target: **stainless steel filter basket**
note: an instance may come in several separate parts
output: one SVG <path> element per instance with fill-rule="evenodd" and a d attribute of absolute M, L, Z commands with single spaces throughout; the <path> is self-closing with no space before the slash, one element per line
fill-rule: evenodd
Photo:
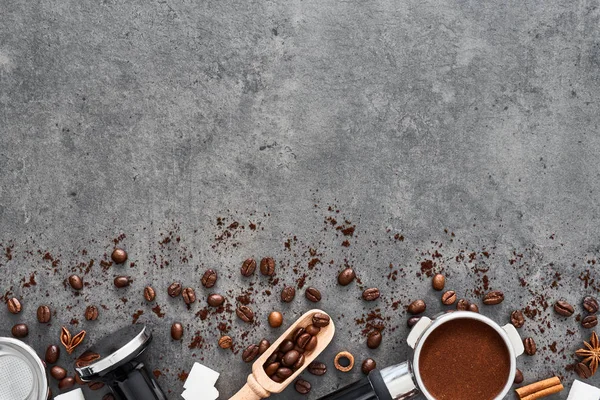
<path fill-rule="evenodd" d="M 45 369 L 43 363 L 32 348 L 23 342 L 12 338 L 0 337 L 0 400 L 42 400 L 47 398 L 48 392 L 48 383 Z"/>

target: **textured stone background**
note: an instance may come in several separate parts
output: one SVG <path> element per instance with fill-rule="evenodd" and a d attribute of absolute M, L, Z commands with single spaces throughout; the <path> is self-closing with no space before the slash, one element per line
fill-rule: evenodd
<path fill-rule="evenodd" d="M 520 333 L 538 340 L 539 354 L 518 360 L 528 382 L 560 373 L 569 387 L 576 374 L 566 370 L 579 343 L 590 335 L 574 319 L 559 318 L 546 306 L 562 296 L 580 308 L 581 297 L 598 291 L 599 219 L 599 173 L 600 5 L 599 0 L 493 1 L 232 1 L 0 0 L 0 243 L 0 294 L 21 297 L 25 310 L 17 317 L 0 308 L 0 337 L 19 321 L 29 322 L 32 331 L 26 341 L 40 351 L 57 342 L 60 326 L 88 330 L 87 344 L 130 322 L 136 310 L 155 333 L 148 364 L 162 373 L 159 382 L 174 400 L 183 388 L 178 376 L 198 360 L 223 372 L 217 386 L 225 399 L 241 387 L 250 369 L 237 354 L 217 348 L 218 323 L 226 322 L 239 349 L 263 337 L 274 339 L 282 330 L 270 330 L 265 319 L 271 309 L 283 310 L 287 324 L 311 307 L 300 290 L 291 306 L 279 302 L 279 290 L 307 273 L 306 283 L 323 290 L 322 308 L 336 316 L 337 337 L 321 358 L 331 369 L 323 378 L 304 375 L 313 385 L 312 399 L 362 376 L 358 368 L 345 375 L 332 369 L 333 354 L 346 348 L 359 360 L 372 355 L 381 367 L 405 360 L 406 304 L 419 297 L 428 301 L 428 315 L 444 310 L 427 277 L 421 275 L 421 262 L 429 260 L 448 275 L 448 287 L 479 303 L 487 277 L 490 289 L 504 289 L 507 299 L 500 307 L 480 307 L 485 314 L 505 324 L 512 309 L 529 307 L 527 324 Z M 197 317 L 207 293 L 198 280 L 208 266 L 221 274 L 215 290 L 226 295 L 231 303 L 250 286 L 258 323 L 250 328 L 228 313 Z M 243 258 L 271 255 L 278 260 L 278 282 L 259 276 L 244 280 L 237 271 Z M 385 320 L 384 343 L 378 350 L 367 350 L 359 319 L 376 308 Z M 165 291 L 174 278 L 196 288 L 200 302 L 187 311 L 181 300 L 168 299 Z M 119 236 L 134 265 L 101 267 Z M 81 297 L 62 284 L 68 274 L 85 269 L 93 259 Z M 362 282 L 341 289 L 334 278 L 345 263 L 354 266 Z M 160 319 L 142 299 L 142 287 L 151 283 L 159 293 L 157 301 L 166 315 Z M 35 321 L 35 308 L 44 302 L 56 311 L 50 327 Z M 360 301 L 361 288 L 378 286 L 384 294 L 376 305 Z M 168 328 L 176 319 L 185 323 L 186 335 L 181 343 L 171 342 Z M 97 322 L 85 322 L 83 314 L 86 304 L 105 305 Z M 110 281 L 118 274 L 131 275 L 135 283 L 128 289 L 116 290 Z M 200 349 L 188 348 L 196 331 L 205 339 Z M 272 398 L 301 398 L 292 389 Z M 338 227 L 356 226 L 353 236 L 344 236 Z M 64 353 L 59 363 L 69 367 L 73 360 Z M 33 273 L 36 285 L 24 285 Z"/>

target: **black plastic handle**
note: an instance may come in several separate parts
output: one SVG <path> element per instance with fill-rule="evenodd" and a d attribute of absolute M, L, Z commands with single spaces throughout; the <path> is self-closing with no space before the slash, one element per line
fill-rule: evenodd
<path fill-rule="evenodd" d="M 319 400 L 392 400 L 391 396 L 379 371 L 376 369 L 371 371 L 367 377 L 353 383 L 325 396 L 320 398 Z"/>

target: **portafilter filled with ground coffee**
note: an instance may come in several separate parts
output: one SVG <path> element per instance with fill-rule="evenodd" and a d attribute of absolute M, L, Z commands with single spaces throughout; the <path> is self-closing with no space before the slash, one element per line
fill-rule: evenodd
<path fill-rule="evenodd" d="M 409 361 L 379 370 L 375 369 L 369 373 L 368 377 L 321 398 L 320 400 L 390 400 L 409 399 L 420 393 L 428 400 L 502 400 L 512 386 L 516 371 L 516 358 L 522 354 L 524 349 L 520 336 L 511 324 L 502 327 L 490 319 L 478 313 L 462 311 L 457 311 L 440 315 L 432 320 L 423 316 L 412 329 L 407 339 L 411 352 Z"/>

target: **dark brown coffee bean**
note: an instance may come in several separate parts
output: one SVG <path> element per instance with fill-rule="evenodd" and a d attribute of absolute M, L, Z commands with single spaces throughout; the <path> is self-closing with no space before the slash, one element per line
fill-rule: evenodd
<path fill-rule="evenodd" d="M 380 345 L 382 340 L 382 336 L 380 332 L 378 331 L 374 331 L 370 333 L 369 334 L 367 338 L 367 344 L 368 348 L 373 349 L 377 349 Z"/>
<path fill-rule="evenodd" d="M 291 376 L 293 373 L 292 369 L 284 367 L 280 367 L 276 372 L 276 375 L 283 379 L 284 380 Z"/>
<path fill-rule="evenodd" d="M 248 258 L 242 263 L 241 270 L 241 274 L 246 277 L 248 277 L 252 275 L 255 271 L 257 265 L 256 261 L 252 258 Z"/>
<path fill-rule="evenodd" d="M 426 310 L 426 303 L 422 300 L 419 299 L 414 301 L 408 306 L 407 310 L 409 313 L 414 315 L 422 313 Z"/>
<path fill-rule="evenodd" d="M 168 288 L 167 291 L 169 296 L 173 298 L 174 298 L 178 297 L 181 293 L 182 291 L 182 287 L 181 283 L 177 282 L 173 282 Z"/>
<path fill-rule="evenodd" d="M 182 294 L 185 304 L 189 305 L 195 302 L 196 301 L 196 297 L 194 289 L 189 287 L 184 289 L 183 288 Z"/>
<path fill-rule="evenodd" d="M 85 319 L 89 321 L 94 321 L 98 319 L 99 313 L 97 307 L 91 305 L 87 307 L 85 311 Z"/>
<path fill-rule="evenodd" d="M 268 317 L 268 321 L 269 325 L 273 328 L 277 328 L 281 326 L 283 322 L 283 316 L 280 312 L 274 311 L 270 313 Z"/>
<path fill-rule="evenodd" d="M 380 292 L 378 288 L 369 288 L 365 290 L 364 290 L 362 294 L 362 296 L 363 300 L 368 301 L 373 301 L 379 298 L 380 296 Z"/>
<path fill-rule="evenodd" d="M 298 359 L 294 364 L 292 367 L 293 370 L 296 370 L 300 368 L 304 365 L 305 359 L 305 355 L 301 353 Z"/>
<path fill-rule="evenodd" d="M 456 308 L 457 310 L 462 311 L 466 311 L 469 309 L 470 303 L 467 299 L 460 299 L 457 303 Z"/>
<path fill-rule="evenodd" d="M 314 302 L 319 302 L 321 299 L 321 295 L 320 291 L 313 287 L 308 287 L 305 292 L 305 296 L 309 301 Z"/>
<path fill-rule="evenodd" d="M 270 377 L 271 379 L 272 380 L 277 383 L 282 383 L 283 381 L 284 380 L 275 374 Z"/>
<path fill-rule="evenodd" d="M 266 364 L 270 364 L 275 362 L 279 362 L 277 361 L 280 360 L 281 356 L 280 358 L 279 355 L 277 351 L 274 351 L 267 359 Z"/>
<path fill-rule="evenodd" d="M 376 362 L 371 358 L 369 358 L 364 360 L 361 366 L 361 370 L 363 373 L 363 374 L 367 375 L 373 370 L 376 368 Z"/>
<path fill-rule="evenodd" d="M 414 317 L 410 317 L 407 321 L 407 325 L 410 329 L 411 328 L 422 318 L 419 316 L 412 316 Z"/>
<path fill-rule="evenodd" d="M 328 326 L 330 322 L 330 318 L 329 315 L 320 312 L 316 312 L 318 313 L 313 314 L 312 320 L 312 324 L 316 327 L 321 328 Z"/>
<path fill-rule="evenodd" d="M 17 314 L 21 312 L 22 308 L 20 301 L 16 298 L 10 298 L 7 302 L 7 307 L 9 312 L 13 314 Z"/>
<path fill-rule="evenodd" d="M 568 317 L 574 314 L 574 307 L 564 300 L 561 299 L 554 304 L 554 309 L 556 313 L 562 316 Z"/>
<path fill-rule="evenodd" d="M 290 367 L 294 365 L 300 356 L 300 352 L 294 349 L 287 352 L 286 352 L 282 358 L 282 364 L 285 366 Z"/>
<path fill-rule="evenodd" d="M 517 369 L 516 370 L 514 381 L 514 384 L 519 384 L 523 382 L 524 378 L 521 370 Z"/>
<path fill-rule="evenodd" d="M 253 322 L 254 318 L 254 314 L 252 310 L 247 306 L 243 305 L 239 305 L 236 311 L 237 316 L 243 321 L 247 323 Z"/>
<path fill-rule="evenodd" d="M 306 332 L 313 336 L 315 336 L 320 332 L 321 328 L 311 324 L 312 325 L 307 326 L 305 329 Z"/>
<path fill-rule="evenodd" d="M 232 347 L 233 342 L 231 337 L 226 335 L 221 337 L 218 342 L 219 347 L 223 349 L 228 349 Z"/>
<path fill-rule="evenodd" d="M 457 298 L 456 293 L 455 291 L 451 290 L 450 290 L 443 293 L 442 298 L 442 303 L 445 305 L 450 305 L 454 304 Z"/>
<path fill-rule="evenodd" d="M 88 384 L 89 389 L 93 391 L 99 390 L 103 388 L 105 384 L 102 382 L 101 382 L 95 381 L 97 382 L 92 382 Z"/>
<path fill-rule="evenodd" d="M 251 362 L 258 356 L 259 350 L 258 346 L 255 344 L 250 344 L 243 352 L 242 357 L 243 361 L 247 363 Z"/>
<path fill-rule="evenodd" d="M 294 348 L 294 350 L 298 351 L 301 354 L 305 352 L 305 349 L 304 349 L 300 347 L 296 344 Z"/>
<path fill-rule="evenodd" d="M 222 295 L 218 294 L 210 294 L 207 299 L 207 303 L 212 307 L 218 307 L 224 304 L 225 299 Z"/>
<path fill-rule="evenodd" d="M 525 339 L 524 338 L 523 344 L 524 342 L 524 349 L 526 354 L 531 356 L 535 355 L 537 350 L 535 342 L 533 338 L 529 337 Z"/>
<path fill-rule="evenodd" d="M 300 335 L 296 341 L 296 345 L 302 349 L 305 349 L 306 346 L 311 339 L 312 337 L 311 335 L 307 333 L 304 333 Z"/>
<path fill-rule="evenodd" d="M 279 347 L 279 351 L 283 352 L 281 353 L 286 353 L 294 348 L 294 342 L 293 342 L 290 340 L 287 339 L 282 341 Z"/>
<path fill-rule="evenodd" d="M 343 286 L 345 286 L 351 283 L 355 279 L 356 275 L 353 269 L 351 268 L 346 268 L 339 273 L 338 278 L 338 283 Z"/>
<path fill-rule="evenodd" d="M 114 280 L 114 285 L 118 288 L 123 288 L 129 286 L 131 282 L 131 278 L 126 276 L 116 276 Z"/>
<path fill-rule="evenodd" d="M 311 336 L 311 337 L 310 341 L 306 344 L 305 349 L 308 352 L 310 352 L 314 350 L 317 346 L 318 342 L 318 338 L 315 336 Z"/>
<path fill-rule="evenodd" d="M 46 305 L 42 305 L 38 307 L 37 312 L 37 318 L 40 323 L 48 323 L 51 319 L 51 313 L 50 308 Z"/>
<path fill-rule="evenodd" d="M 111 256 L 112 260 L 117 264 L 121 264 L 127 261 L 128 256 L 126 251 L 120 248 L 115 248 L 112 253 Z"/>
<path fill-rule="evenodd" d="M 583 328 L 589 329 L 594 327 L 598 324 L 598 320 L 596 315 L 588 315 L 582 319 L 581 324 Z"/>
<path fill-rule="evenodd" d="M 292 336 L 292 340 L 295 344 L 296 343 L 299 337 L 306 332 L 305 328 L 301 327 L 298 327 L 294 332 Z"/>
<path fill-rule="evenodd" d="M 59 366 L 53 366 L 50 371 L 50 375 L 55 379 L 59 381 L 65 378 L 67 374 L 67 370 Z"/>
<path fill-rule="evenodd" d="M 172 324 L 171 329 L 171 336 L 173 340 L 180 340 L 183 336 L 184 329 L 182 324 L 177 322 Z"/>
<path fill-rule="evenodd" d="M 70 285 L 73 289 L 78 291 L 82 289 L 83 287 L 83 282 L 82 278 L 77 275 L 71 275 L 70 277 L 69 275 L 68 281 Z"/>
<path fill-rule="evenodd" d="M 524 324 L 525 322 L 523 314 L 520 310 L 516 310 L 511 313 L 510 319 L 512 324 L 516 328 L 521 328 Z"/>
<path fill-rule="evenodd" d="M 310 392 L 311 388 L 311 384 L 307 381 L 303 379 L 298 379 L 295 383 L 294 387 L 297 392 L 301 394 L 307 394 Z"/>
<path fill-rule="evenodd" d="M 477 305 L 473 303 L 470 303 L 468 307 L 468 311 L 474 312 L 478 313 L 479 311 L 479 309 Z"/>
<path fill-rule="evenodd" d="M 591 370 L 586 364 L 582 363 L 578 363 L 575 368 L 576 373 L 578 374 L 580 378 L 585 379 L 586 379 L 590 378 L 593 374 Z"/>
<path fill-rule="evenodd" d="M 75 383 L 80 385 L 82 386 L 86 385 L 86 383 L 82 381 L 78 374 L 76 374 L 74 375 Z"/>
<path fill-rule="evenodd" d="M 269 363 L 265 369 L 265 374 L 266 372 L 267 376 L 271 376 L 276 373 L 276 372 L 279 368 L 281 364 L 278 362 L 272 362 L 274 363 Z"/>
<path fill-rule="evenodd" d="M 285 286 L 282 291 L 281 294 L 281 299 L 282 301 L 287 303 L 291 302 L 294 298 L 295 296 L 295 288 L 294 288 L 290 286 Z"/>
<path fill-rule="evenodd" d="M 144 290 L 144 297 L 146 301 L 151 302 L 155 300 L 156 295 L 155 291 L 151 286 L 147 286 Z"/>
<path fill-rule="evenodd" d="M 45 357 L 45 359 L 46 363 L 51 364 L 55 364 L 59 358 L 60 356 L 60 349 L 58 346 L 54 345 L 49 345 L 46 350 Z"/>
<path fill-rule="evenodd" d="M 94 352 L 89 350 L 87 350 L 76 359 L 75 364 L 76 367 L 79 368 L 85 367 L 90 365 L 101 358 L 100 354 Z"/>
<path fill-rule="evenodd" d="M 206 288 L 211 288 L 216 284 L 217 278 L 217 274 L 214 270 L 210 269 L 208 269 L 203 275 L 201 279 L 201 281 L 202 285 Z"/>
<path fill-rule="evenodd" d="M 66 377 L 59 381 L 59 383 L 58 386 L 60 390 L 64 390 L 72 388 L 75 384 L 75 378 L 73 377 Z"/>
<path fill-rule="evenodd" d="M 23 323 L 19 323 L 19 324 L 14 325 L 11 330 L 12 335 L 16 338 L 24 338 L 28 336 L 28 327 L 27 325 Z"/>
<path fill-rule="evenodd" d="M 327 368 L 325 364 L 321 362 L 317 361 L 314 361 L 309 364 L 307 368 L 308 372 L 312 374 L 317 376 L 321 376 L 325 374 L 327 372 Z"/>
<path fill-rule="evenodd" d="M 484 296 L 483 303 L 486 305 L 496 305 L 501 303 L 504 299 L 504 295 L 502 291 L 492 291 L 488 293 Z"/>
<path fill-rule="evenodd" d="M 583 300 L 583 306 L 586 311 L 591 314 L 594 314 L 598 312 L 599 308 L 599 304 L 596 298 L 595 298 L 591 296 L 586 296 Z"/>
<path fill-rule="evenodd" d="M 266 339 L 262 339 L 259 343 L 259 355 L 262 355 L 270 346 L 270 342 Z"/>
<path fill-rule="evenodd" d="M 445 283 L 445 276 L 441 274 L 435 274 L 432 280 L 432 286 L 435 290 L 440 291 L 444 289 Z"/>
<path fill-rule="evenodd" d="M 260 271 L 262 275 L 269 276 L 273 276 L 275 272 L 275 263 L 274 259 L 270 257 L 265 257 L 267 258 L 263 258 L 260 262 Z"/>

